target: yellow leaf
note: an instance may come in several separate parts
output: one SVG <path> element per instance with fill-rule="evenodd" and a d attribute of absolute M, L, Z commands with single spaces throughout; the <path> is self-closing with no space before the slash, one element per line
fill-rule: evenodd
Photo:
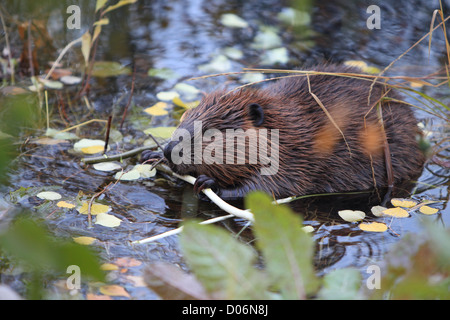
<path fill-rule="evenodd" d="M 84 245 L 90 245 L 96 240 L 97 240 L 96 238 L 84 236 L 79 236 L 81 237 L 74 237 L 73 239 L 76 243 Z"/>
<path fill-rule="evenodd" d="M 397 208 L 392 208 L 384 210 L 383 212 L 386 216 L 387 215 L 399 218 L 406 217 L 410 216 L 409 215 L 409 213 L 405 210 L 399 207 L 395 207 Z"/>
<path fill-rule="evenodd" d="M 197 100 L 190 102 L 186 102 L 182 101 L 179 97 L 175 97 L 172 101 L 174 104 L 180 107 L 187 109 L 191 109 L 197 107 L 200 102 L 201 101 Z"/>
<path fill-rule="evenodd" d="M 89 56 L 91 47 L 91 36 L 89 32 L 88 31 L 82 35 L 82 45 L 81 49 L 83 56 L 85 60 L 85 64 L 87 65 L 89 60 Z"/>
<path fill-rule="evenodd" d="M 130 296 L 126 290 L 122 287 L 118 285 L 104 285 L 106 286 L 101 286 L 100 289 L 99 289 L 102 294 L 110 296 L 117 296 L 130 297 Z"/>
<path fill-rule="evenodd" d="M 163 102 L 159 102 L 157 103 L 151 107 L 144 109 L 145 112 L 149 114 L 154 116 L 158 116 L 167 115 L 168 113 L 167 109 L 166 111 L 167 103 Z"/>
<path fill-rule="evenodd" d="M 172 135 L 173 133 L 176 129 L 176 127 L 155 127 L 153 128 L 149 128 L 145 130 L 144 131 L 145 134 L 150 134 L 156 138 L 167 139 L 169 139 Z"/>
<path fill-rule="evenodd" d="M 112 215 L 103 212 L 98 214 L 96 220 L 95 224 L 98 224 L 107 227 L 116 227 L 120 225 L 121 221 L 120 219 Z"/>
<path fill-rule="evenodd" d="M 105 9 L 104 13 L 106 13 L 110 11 L 114 10 L 122 6 L 129 4 L 135 3 L 138 0 L 120 0 L 119 2 L 114 5 L 112 5 Z"/>
<path fill-rule="evenodd" d="M 375 222 L 371 222 L 373 223 L 363 223 L 359 224 L 359 228 L 364 231 L 377 232 L 385 232 L 387 229 L 387 225 L 383 223 Z"/>
<path fill-rule="evenodd" d="M 419 211 L 424 214 L 429 215 L 437 213 L 439 210 L 435 208 L 433 208 L 425 205 L 420 207 Z"/>
<path fill-rule="evenodd" d="M 116 265 L 111 263 L 105 263 L 100 266 L 101 271 L 102 270 L 107 271 L 112 271 L 117 270 L 120 268 Z"/>
<path fill-rule="evenodd" d="M 96 12 L 103 7 L 104 7 L 104 6 L 108 0 L 97 0 L 96 5 L 95 12 Z"/>
<path fill-rule="evenodd" d="M 109 20 L 108 18 L 104 18 L 100 20 L 99 20 L 94 23 L 95 26 L 100 25 L 107 25 L 109 24 Z"/>
<path fill-rule="evenodd" d="M 93 146 L 85 147 L 80 149 L 83 153 L 88 154 L 95 154 L 103 151 L 104 150 L 104 146 L 99 145 L 95 145 Z"/>
<path fill-rule="evenodd" d="M 91 214 L 93 215 L 97 215 L 101 213 L 105 213 L 109 211 L 110 209 L 110 207 L 106 205 L 93 203 L 91 207 Z M 78 210 L 80 214 L 87 214 L 88 212 L 88 208 L 89 204 L 88 202 L 84 202 L 80 208 Z"/>
<path fill-rule="evenodd" d="M 372 66 L 368 66 L 366 62 L 358 60 L 350 60 L 344 62 L 345 65 L 359 68 L 362 71 L 366 73 L 375 74 L 380 72 L 380 69 L 377 68 Z"/>
<path fill-rule="evenodd" d="M 56 205 L 59 207 L 64 208 L 68 208 L 70 209 L 75 207 L 75 205 L 67 202 L 65 201 L 59 201 Z"/>
<path fill-rule="evenodd" d="M 401 207 L 410 208 L 416 205 L 418 203 L 412 200 L 400 199 L 391 199 L 391 203 L 396 207 Z"/>

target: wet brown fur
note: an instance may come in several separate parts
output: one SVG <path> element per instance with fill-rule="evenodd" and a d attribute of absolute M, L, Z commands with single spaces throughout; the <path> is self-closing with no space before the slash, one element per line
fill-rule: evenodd
<path fill-rule="evenodd" d="M 309 92 L 307 78 L 303 76 L 286 78 L 269 84 L 266 89 L 246 89 L 229 92 L 219 90 L 207 95 L 196 108 L 188 111 L 179 127 L 192 131 L 194 120 L 202 120 L 204 130 L 214 128 L 223 132 L 227 129 L 258 129 L 262 128 L 279 130 L 279 169 L 277 174 L 263 177 L 260 173 L 261 164 L 206 164 L 172 165 L 173 169 L 182 174 L 205 175 L 214 179 L 222 191 L 228 192 L 225 197 L 241 197 L 247 192 L 254 189 L 263 190 L 278 197 L 329 192 L 339 192 L 370 189 L 374 187 L 387 186 L 387 178 L 383 146 L 384 136 L 375 106 L 369 113 L 369 109 L 385 94 L 385 88 L 379 83 L 372 88 L 370 103 L 368 100 L 371 81 L 326 75 L 309 75 L 310 89 L 318 98 L 333 119 L 334 124 Z M 425 159 L 416 142 L 416 137 L 418 133 L 417 122 L 412 111 L 407 105 L 383 100 L 382 109 L 384 126 L 390 150 L 395 184 L 412 179 L 420 173 Z M 259 104 L 264 110 L 264 122 L 260 127 L 254 128 L 248 106 L 255 103 Z M 313 70 L 327 72 L 356 72 L 351 68 L 331 65 L 318 67 Z M 388 96 L 398 98 L 397 93 L 390 91 Z M 211 142 L 205 141 L 203 149 Z"/>

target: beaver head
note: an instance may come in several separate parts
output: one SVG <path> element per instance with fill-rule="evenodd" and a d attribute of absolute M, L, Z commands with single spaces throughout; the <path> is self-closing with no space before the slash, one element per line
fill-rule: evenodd
<path fill-rule="evenodd" d="M 174 133 L 171 140 L 164 149 L 164 154 L 171 168 L 179 174 L 190 174 L 196 176 L 204 175 L 214 178 L 218 185 L 223 188 L 239 185 L 240 182 L 260 174 L 270 174 L 270 169 L 274 174 L 278 169 L 278 153 L 275 149 L 278 145 L 278 140 L 272 129 L 278 130 L 279 122 L 276 129 L 272 120 L 272 114 L 278 109 L 277 102 L 274 97 L 261 90 L 244 89 L 230 92 L 216 91 L 207 95 L 196 108 L 186 111 L 179 126 Z"/>

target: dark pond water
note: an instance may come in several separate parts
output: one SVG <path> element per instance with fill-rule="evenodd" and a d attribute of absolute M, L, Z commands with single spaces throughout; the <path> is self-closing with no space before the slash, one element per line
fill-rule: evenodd
<path fill-rule="evenodd" d="M 157 92 L 172 90 L 173 86 L 188 78 L 209 74 L 198 67 L 209 63 L 227 48 L 238 49 L 242 56 L 228 59 L 230 65 L 222 71 L 239 71 L 245 67 L 285 68 L 290 69 L 329 61 L 340 63 L 350 60 L 360 60 L 381 70 L 398 57 L 429 31 L 433 10 L 439 7 L 438 1 L 273 1 L 241 1 L 205 0 L 175 1 L 141 1 L 109 13 L 110 23 L 102 29 L 96 55 L 96 61 L 115 61 L 137 70 L 132 107 L 128 114 L 122 140 L 111 145 L 112 149 L 122 151 L 139 146 L 147 138 L 141 130 L 158 126 L 176 126 L 180 109 L 171 110 L 167 116 L 153 117 L 143 114 L 142 110 L 157 103 Z M 177 227 L 182 219 L 196 217 L 203 219 L 224 213 L 214 205 L 197 200 L 190 185 L 159 177 L 154 179 L 118 183 L 113 189 L 100 197 L 100 201 L 113 207 L 111 213 L 123 221 L 118 228 L 109 228 L 96 225 L 89 229 L 86 217 L 75 210 L 64 210 L 52 207 L 42 214 L 59 237 L 91 236 L 99 239 L 104 261 L 113 261 L 118 257 L 133 257 L 145 263 L 162 260 L 185 267 L 175 235 L 150 244 L 131 246 L 128 241 L 152 236 Z M 429 161 L 412 192 L 413 198 L 419 201 L 426 199 L 438 200 L 439 214 L 431 216 L 415 214 L 408 218 L 392 220 L 391 230 L 383 233 L 362 232 L 355 224 L 347 223 L 336 214 L 338 209 L 356 209 L 360 200 L 368 213 L 367 199 L 341 197 L 318 198 L 312 202 L 300 202 L 293 205 L 294 209 L 305 217 L 305 224 L 313 226 L 317 244 L 316 265 L 320 275 L 334 268 L 358 267 L 364 275 L 368 265 L 382 259 L 389 248 L 407 233 L 420 231 L 423 220 L 432 220 L 447 226 L 450 222 L 448 203 L 449 174 L 447 145 L 440 161 Z M 93 195 L 114 179 L 114 175 L 98 171 L 81 163 L 82 155 L 72 152 L 73 141 L 55 145 L 25 144 L 9 175 L 10 182 L 4 189 L 4 201 L 9 201 L 8 192 L 23 187 L 62 186 L 58 191 L 66 200 L 73 200 L 80 191 L 87 195 Z M 58 51 L 71 41 L 81 36 L 94 22 L 95 1 L 78 1 L 81 11 L 81 28 L 72 30 L 65 27 L 67 16 L 66 9 L 72 1 L 15 1 L 4 3 L 6 11 L 20 21 L 44 20 L 53 46 L 43 50 L 38 59 L 43 63 L 56 59 Z M 84 103 L 75 104 L 68 113 L 72 125 L 94 118 L 106 120 L 109 114 L 114 114 L 113 126 L 117 128 L 131 89 L 131 74 L 105 78 L 93 77 L 88 96 L 93 109 L 89 112 Z M 430 55 L 426 39 L 401 59 L 388 71 L 387 75 L 419 76 L 433 73 L 445 65 L 447 58 L 442 33 L 439 29 L 434 35 Z M 215 77 L 188 82 L 204 92 L 228 82 L 230 86 L 239 84 L 239 77 Z M 433 129 L 433 138 L 439 140 L 445 137 L 442 120 L 417 109 L 417 116 L 428 130 Z M 279 42 L 273 47 L 256 49 L 253 44 L 264 26 L 272 26 Z M 79 75 L 83 65 L 81 52 L 77 46 L 63 60 L 64 67 Z M 294 26 L 282 22 L 279 14 L 288 12 L 285 8 L 296 8 L 304 13 L 305 24 Z M 381 29 L 367 29 L 367 6 L 377 4 L 381 10 Z M 83 126 L 76 134 L 80 137 L 104 139 L 103 123 Z M 220 22 L 223 13 L 234 13 L 249 23 L 247 28 L 230 28 Z M 117 279 L 136 299 L 157 299 L 156 295 L 144 287 L 139 288 Z M 450 102 L 448 86 L 437 88 L 427 87 L 418 89 L 446 104 Z M 163 79 L 149 76 L 147 72 L 151 69 L 167 68 L 176 72 L 175 78 Z M 287 49 L 281 61 L 264 62 L 266 53 L 279 47 Z M 27 197 L 18 202 L 23 207 L 32 208 L 43 202 L 35 197 Z M 231 231 L 238 232 L 246 223 L 238 220 L 222 223 Z M 50 126 L 59 129 L 65 128 L 56 110 Z M 246 230 L 240 236 L 245 240 L 251 239 L 250 231 Z M 136 157 L 123 161 L 130 167 L 136 163 Z M 33 137 L 41 136 L 46 128 L 31 133 Z M 141 275 L 143 266 L 131 270 L 136 275 Z M 445 12 L 449 12 L 449 1 L 443 1 Z M 68 88 L 64 94 L 74 95 L 76 90 Z M 412 97 L 406 97 L 407 102 L 417 103 Z M 51 94 L 50 98 L 56 105 L 56 95 Z M 19 39 L 11 33 L 12 41 Z"/>

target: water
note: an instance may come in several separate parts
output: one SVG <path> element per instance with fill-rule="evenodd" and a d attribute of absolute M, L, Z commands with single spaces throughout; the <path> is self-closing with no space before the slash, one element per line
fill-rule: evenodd
<path fill-rule="evenodd" d="M 128 114 L 124 132 L 124 144 L 112 144 L 127 149 L 138 146 L 146 139 L 142 130 L 152 126 L 176 126 L 179 115 L 175 111 L 164 117 L 143 117 L 141 110 L 154 104 L 158 92 L 171 89 L 175 84 L 191 77 L 205 75 L 198 67 L 209 62 L 227 46 L 242 50 L 243 57 L 231 61 L 230 71 L 239 71 L 244 67 L 293 68 L 330 61 L 340 63 L 349 60 L 362 60 L 375 67 L 382 69 L 403 53 L 429 31 L 432 13 L 438 6 L 438 1 L 379 1 L 381 12 L 381 30 L 368 30 L 366 7 L 378 1 L 202 1 L 142 1 L 109 14 L 110 24 L 103 27 L 96 56 L 97 61 L 117 61 L 124 65 L 136 67 L 136 79 L 133 97 L 135 105 Z M 73 210 L 63 212 L 58 209 L 42 214 L 59 237 L 91 236 L 99 239 L 103 259 L 113 261 L 118 257 L 134 257 L 145 263 L 163 260 L 186 268 L 175 235 L 147 245 L 130 246 L 129 242 L 176 228 L 182 219 L 195 217 L 204 219 L 224 213 L 213 204 L 198 201 L 188 184 L 160 178 L 144 182 L 122 182 L 98 199 L 112 207 L 113 214 L 122 220 L 120 227 L 114 229 L 98 226 L 89 229 L 86 217 Z M 414 214 L 410 218 L 389 220 L 391 229 L 383 233 L 363 232 L 354 224 L 344 222 L 336 213 L 339 207 L 356 206 L 352 199 L 318 199 L 313 202 L 299 202 L 292 207 L 305 217 L 305 224 L 313 226 L 317 246 L 316 265 L 320 275 L 332 269 L 353 266 L 365 273 L 367 266 L 381 259 L 391 246 L 409 232 L 419 232 L 424 219 L 448 225 L 450 221 L 448 203 L 449 168 L 431 160 L 426 166 L 413 195 L 416 200 L 430 199 L 441 200 L 439 215 L 429 216 Z M 10 181 L 4 193 L 23 187 L 57 185 L 64 199 L 74 199 L 80 191 L 87 195 L 92 195 L 114 180 L 113 176 L 82 165 L 79 154 L 71 153 L 72 142 L 52 146 L 29 143 L 25 145 L 10 174 Z M 4 5 L 7 11 L 22 20 L 41 19 L 45 22 L 54 48 L 60 49 L 84 33 L 94 20 L 94 1 L 80 1 L 82 28 L 74 31 L 65 28 L 67 1 L 51 1 L 37 8 L 32 1 L 9 1 Z M 93 118 L 105 119 L 113 113 L 116 128 L 130 92 L 131 79 L 130 75 L 107 78 L 93 78 L 89 94 L 93 110 L 88 113 L 84 104 L 76 105 L 69 116 L 73 124 Z M 428 40 L 424 41 L 395 64 L 386 74 L 416 76 L 432 73 L 446 64 L 446 55 L 442 32 L 438 31 L 433 35 L 432 50 L 428 54 Z M 263 66 L 261 58 L 267 50 L 255 49 L 251 45 L 264 24 L 274 27 L 289 55 L 287 63 Z M 311 20 L 308 25 L 292 26 L 281 23 L 276 15 L 288 6 L 303 10 Z M 229 81 L 236 86 L 236 80 L 227 76 L 188 82 L 206 92 Z M 250 23 L 247 29 L 233 29 L 220 24 L 220 15 L 232 12 Z M 83 65 L 80 49 L 73 49 L 64 60 L 64 66 L 78 74 Z M 115 282 L 124 286 L 134 298 L 156 299 L 156 295 L 144 288 L 137 288 L 119 278 Z M 94 124 L 82 128 L 78 133 L 83 137 L 102 139 L 104 133 L 102 124 Z M 422 87 L 423 92 L 448 104 L 449 90 L 444 86 L 439 88 Z M 148 77 L 147 70 L 169 68 L 178 74 L 173 78 L 166 80 Z M 434 129 L 443 125 L 442 120 L 417 110 L 418 119 Z M 239 231 L 245 223 L 241 221 L 228 221 L 221 224 L 231 231 Z M 22 207 L 31 208 L 43 202 L 32 196 L 19 202 Z M 40 61 L 48 61 L 57 58 L 57 51 L 41 54 Z M 51 126 L 63 128 L 61 118 L 55 111 Z M 129 271 L 135 275 L 141 275 L 142 266 Z M 244 240 L 252 237 L 247 229 L 241 236 Z M 11 31 L 12 43 L 19 43 L 17 36 Z M 134 158 L 125 160 L 130 166 L 136 162 Z M 448 1 L 444 2 L 444 9 L 449 8 Z M 67 90 L 70 96 L 75 90 Z M 43 131 L 32 133 L 39 136 Z M 407 101 L 416 102 L 407 96 Z"/>

